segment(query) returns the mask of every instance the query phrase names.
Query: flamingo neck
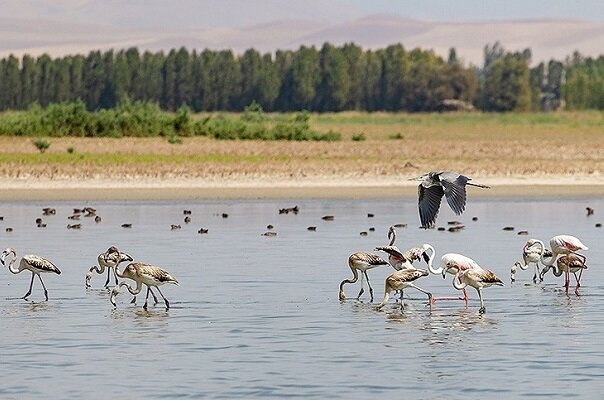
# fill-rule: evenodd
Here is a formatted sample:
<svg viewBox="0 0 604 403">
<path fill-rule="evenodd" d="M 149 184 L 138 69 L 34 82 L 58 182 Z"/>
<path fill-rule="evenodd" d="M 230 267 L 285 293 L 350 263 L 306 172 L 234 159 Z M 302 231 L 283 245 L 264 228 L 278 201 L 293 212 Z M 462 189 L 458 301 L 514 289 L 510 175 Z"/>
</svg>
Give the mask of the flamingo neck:
<svg viewBox="0 0 604 403">
<path fill-rule="evenodd" d="M 341 282 L 340 287 L 340 293 L 342 293 L 344 284 L 350 284 L 355 283 L 358 279 L 358 271 L 352 268 L 351 267 L 351 271 L 353 272 L 353 278 L 351 279 L 345 279 Z"/>
<path fill-rule="evenodd" d="M 142 284 L 141 282 L 137 282 L 137 286 L 136 288 L 132 288 L 127 282 L 122 281 L 118 286 L 118 290 L 119 289 L 123 286 L 127 288 L 129 292 L 133 295 L 140 293 L 140 292 L 142 288 Z"/>
<path fill-rule="evenodd" d="M 11 253 L 13 257 L 12 258 L 10 262 L 9 261 L 8 270 L 13 274 L 18 274 L 24 270 L 26 268 L 21 265 L 17 268 L 14 267 L 14 263 L 16 262 L 17 258 L 16 254 L 13 250 Z"/>
<path fill-rule="evenodd" d="M 435 252 L 434 248 L 430 246 L 428 249 L 432 251 L 432 252 L 429 257 L 428 264 L 428 269 L 431 274 L 437 275 L 442 274 L 444 269 L 440 267 L 436 270 L 433 266 L 433 261 L 436 253 Z"/>
<path fill-rule="evenodd" d="M 460 276 L 462 272 L 460 270 L 454 277 L 452 283 L 453 287 L 458 290 L 462 290 L 468 285 L 464 282 L 462 282 Z"/>
<path fill-rule="evenodd" d="M 395 242 L 396 236 L 396 231 L 391 226 L 389 233 L 388 232 L 388 237 L 390 240 L 388 247 L 389 246 L 393 246 Z"/>
</svg>

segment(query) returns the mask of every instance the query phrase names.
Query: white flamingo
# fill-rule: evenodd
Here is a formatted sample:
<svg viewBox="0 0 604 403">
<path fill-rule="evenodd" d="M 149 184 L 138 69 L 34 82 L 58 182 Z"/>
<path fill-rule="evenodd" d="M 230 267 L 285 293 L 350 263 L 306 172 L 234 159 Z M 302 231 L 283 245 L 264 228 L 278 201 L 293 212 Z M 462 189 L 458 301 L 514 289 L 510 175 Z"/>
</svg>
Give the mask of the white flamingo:
<svg viewBox="0 0 604 403">
<path fill-rule="evenodd" d="M 348 261 L 349 266 L 353 274 L 353 279 L 345 279 L 340 283 L 339 292 L 339 300 L 344 301 L 346 298 L 343 288 L 344 284 L 351 284 L 356 282 L 359 278 L 358 271 L 362 272 L 361 279 L 361 289 L 356 299 L 358 300 L 364 291 L 363 286 L 363 274 L 365 277 L 370 290 L 371 302 L 373 302 L 373 290 L 368 279 L 367 271 L 375 267 L 386 265 L 390 264 L 378 255 L 366 252 L 358 252 L 349 256 Z"/>
<path fill-rule="evenodd" d="M 130 285 L 123 281 L 113 288 L 111 292 L 110 299 L 111 303 L 116 306 L 115 300 L 120 291 L 121 287 L 125 286 L 134 297 L 132 303 L 136 302 L 136 295 L 140 293 L 143 284 L 147 285 L 147 292 L 145 302 L 142 309 L 147 309 L 147 301 L 152 286 L 157 289 L 164 300 L 167 311 L 169 308 L 169 302 L 165 297 L 159 288 L 160 285 L 169 284 L 179 285 L 178 281 L 169 273 L 161 267 L 138 262 L 129 263 L 121 273 L 117 267 L 115 271 L 118 277 L 131 279 L 136 282 L 136 289 L 131 288 Z"/>
<path fill-rule="evenodd" d="M 459 271 L 461 271 L 473 268 L 480 268 L 480 266 L 472 259 L 464 255 L 456 253 L 447 253 L 441 256 L 441 265 L 436 269 L 433 268 L 432 263 L 434 257 L 433 253 L 428 262 L 428 270 L 433 274 L 437 275 L 442 274 L 444 279 L 446 272 L 456 275 Z M 445 297 L 433 298 L 433 302 L 441 300 L 462 300 L 467 307 L 468 296 L 464 287 L 462 290 L 463 296 L 461 297 Z"/>
<path fill-rule="evenodd" d="M 483 300 L 482 289 L 494 285 L 503 286 L 504 284 L 492 271 L 478 267 L 474 267 L 463 270 L 458 270 L 453 279 L 453 287 L 459 290 L 464 290 L 468 285 L 476 289 L 478 293 L 480 301 L 480 306 L 479 313 L 484 314 L 486 311 Z M 452 271 L 452 268 L 445 268 L 443 272 L 443 279 L 446 273 Z"/>
<path fill-rule="evenodd" d="M 539 267 L 542 257 L 550 257 L 551 259 L 552 254 L 550 250 L 546 249 L 541 241 L 536 239 L 529 239 L 523 247 L 522 261 L 516 261 L 512 266 L 510 273 L 510 279 L 513 284 L 515 281 L 515 275 L 518 269 L 527 270 L 530 264 L 535 264 L 534 275 L 532 281 L 536 284 L 543 281 L 543 276 Z"/>
<path fill-rule="evenodd" d="M 377 309 L 380 310 L 387 302 L 391 293 L 398 290 L 402 291 L 404 289 L 410 287 L 414 288 L 426 294 L 428 298 L 428 303 L 431 304 L 433 300 L 432 298 L 432 294 L 413 284 L 414 281 L 429 274 L 428 270 L 418 269 L 414 268 L 410 269 L 405 268 L 405 269 L 395 271 L 386 278 L 385 283 L 385 291 L 383 301 L 378 305 Z M 404 310 L 403 300 L 401 297 L 400 304 L 401 311 Z"/>
<path fill-rule="evenodd" d="M 98 266 L 93 266 L 86 272 L 85 281 L 86 289 L 91 287 L 90 281 L 93 273 L 102 274 L 107 268 L 107 279 L 104 287 L 108 287 L 111 272 L 113 272 L 116 286 L 118 284 L 118 280 L 114 270 L 120 262 L 133 261 L 133 259 L 130 255 L 120 252 L 117 247 L 111 245 L 106 252 L 99 254 L 97 258 Z"/>
<path fill-rule="evenodd" d="M 549 267 L 553 265 L 559 255 L 567 255 L 571 253 L 574 253 L 584 258 L 586 257 L 576 252 L 582 250 L 588 250 L 589 248 L 580 241 L 577 237 L 570 235 L 558 235 L 550 238 L 550 245 L 552 253 L 550 260 L 546 260 L 546 256 L 542 256 L 541 261 L 546 267 L 543 272 L 548 272 Z M 537 240 L 535 241 L 543 245 L 543 241 Z M 543 247 L 544 251 L 545 247 Z"/>
<path fill-rule="evenodd" d="M 14 268 L 14 264 L 17 259 L 17 256 L 15 250 L 11 248 L 7 248 L 0 256 L 0 260 L 5 267 L 6 265 L 5 260 L 7 256 L 12 254 L 13 256 L 8 266 L 8 270 L 13 274 L 17 274 L 25 270 L 28 270 L 32 272 L 31 280 L 29 290 L 21 299 L 26 299 L 31 293 L 35 276 L 37 275 L 43 287 L 46 301 L 48 301 L 48 291 L 44 284 L 40 274 L 43 273 L 55 273 L 60 275 L 61 273 L 60 269 L 46 258 L 41 257 L 34 255 L 26 255 L 22 257 L 18 268 Z"/>
</svg>

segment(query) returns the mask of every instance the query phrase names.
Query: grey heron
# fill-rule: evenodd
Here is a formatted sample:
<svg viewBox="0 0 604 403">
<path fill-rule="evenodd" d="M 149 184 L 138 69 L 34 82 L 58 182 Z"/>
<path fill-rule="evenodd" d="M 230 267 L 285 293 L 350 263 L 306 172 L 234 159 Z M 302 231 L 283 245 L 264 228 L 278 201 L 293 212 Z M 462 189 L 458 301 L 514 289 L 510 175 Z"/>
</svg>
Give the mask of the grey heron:
<svg viewBox="0 0 604 403">
<path fill-rule="evenodd" d="M 418 191 L 419 203 L 418 201 L 420 219 L 422 228 L 429 228 L 434 225 L 437 217 L 443 195 L 446 197 L 447 202 L 452 210 L 459 216 L 464 210 L 466 202 L 466 191 L 465 186 L 469 185 L 482 188 L 491 188 L 488 186 L 474 183 L 470 183 L 471 179 L 458 173 L 449 171 L 433 171 L 418 177 L 410 179 L 422 181 L 418 187 Z"/>
</svg>

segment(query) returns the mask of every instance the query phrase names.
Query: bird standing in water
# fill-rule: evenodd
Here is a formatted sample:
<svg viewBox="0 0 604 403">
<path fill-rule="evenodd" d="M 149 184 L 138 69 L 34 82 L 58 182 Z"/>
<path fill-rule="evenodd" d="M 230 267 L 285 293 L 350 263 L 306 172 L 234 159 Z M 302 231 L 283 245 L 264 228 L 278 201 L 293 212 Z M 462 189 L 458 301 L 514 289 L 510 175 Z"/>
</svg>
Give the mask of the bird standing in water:
<svg viewBox="0 0 604 403">
<path fill-rule="evenodd" d="M 362 272 L 361 279 L 361 289 L 356 299 L 358 300 L 364 291 L 363 286 L 363 274 L 365 277 L 369 287 L 371 299 L 370 302 L 373 302 L 373 290 L 368 279 L 367 270 L 380 266 L 387 265 L 390 263 L 375 254 L 364 252 L 358 252 L 349 256 L 348 261 L 349 266 L 353 274 L 353 279 L 344 279 L 341 283 L 339 289 L 339 299 L 342 301 L 346 299 L 343 289 L 344 284 L 351 284 L 356 282 L 359 278 L 358 271 Z"/>
<path fill-rule="evenodd" d="M 505 284 L 491 271 L 478 267 L 474 267 L 463 270 L 458 270 L 453 279 L 453 287 L 459 290 L 464 290 L 466 286 L 470 286 L 477 290 L 480 301 L 480 306 L 479 313 L 484 314 L 486 311 L 483 300 L 482 289 L 494 285 L 502 286 Z M 446 274 L 452 268 L 445 268 L 443 271 L 443 279 Z"/>
<path fill-rule="evenodd" d="M 132 303 L 136 302 L 136 295 L 140 293 L 143 284 L 147 285 L 147 292 L 145 302 L 143 309 L 147 310 L 147 300 L 152 286 L 157 289 L 164 300 L 167 311 L 169 308 L 169 302 L 158 287 L 169 283 L 179 285 L 178 281 L 169 273 L 165 270 L 157 266 L 136 262 L 128 264 L 121 273 L 117 267 L 115 271 L 118 277 L 131 279 L 136 282 L 136 289 L 131 288 L 125 281 L 120 283 L 112 289 L 110 297 L 111 303 L 116 306 L 115 298 L 119 293 L 121 287 L 125 286 L 134 297 Z"/>
<path fill-rule="evenodd" d="M 455 214 L 460 215 L 465 210 L 466 200 L 466 185 L 469 185 L 482 188 L 490 188 L 489 186 L 472 183 L 470 178 L 455 172 L 445 171 L 433 171 L 418 177 L 410 179 L 422 181 L 418 187 L 418 203 L 420 219 L 422 228 L 429 228 L 434 225 L 439 211 L 442 197 L 445 196 L 448 204 Z"/>
<path fill-rule="evenodd" d="M 55 273 L 60 275 L 61 273 L 59 268 L 47 259 L 34 255 L 26 255 L 22 257 L 18 268 L 14 268 L 14 264 L 17 259 L 15 250 L 11 248 L 7 248 L 0 256 L 0 261 L 6 266 L 5 258 L 12 253 L 13 257 L 9 263 L 8 270 L 13 274 L 18 274 L 24 270 L 28 270 L 32 272 L 31 280 L 29 290 L 21 299 L 26 299 L 31 293 L 35 276 L 37 275 L 43 287 L 46 301 L 48 301 L 48 291 L 44 284 L 40 275 L 42 273 Z"/>
</svg>

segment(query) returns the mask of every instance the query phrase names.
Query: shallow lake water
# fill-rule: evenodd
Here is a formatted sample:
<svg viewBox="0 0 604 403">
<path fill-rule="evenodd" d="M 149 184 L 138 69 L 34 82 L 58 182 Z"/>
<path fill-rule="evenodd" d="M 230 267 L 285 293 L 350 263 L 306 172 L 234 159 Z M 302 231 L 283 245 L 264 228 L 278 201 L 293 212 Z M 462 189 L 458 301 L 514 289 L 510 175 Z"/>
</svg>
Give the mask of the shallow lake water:
<svg viewBox="0 0 604 403">
<path fill-rule="evenodd" d="M 165 399 L 263 399 L 280 398 L 323 399 L 541 399 L 598 399 L 604 389 L 604 274 L 603 229 L 594 225 L 604 221 L 604 200 L 600 198 L 538 199 L 470 199 L 465 214 L 457 218 L 444 203 L 436 225 L 446 227 L 449 220 L 460 220 L 466 228 L 459 232 L 420 229 L 415 199 L 187 201 L 179 202 L 37 202 L 0 204 L 2 248 L 14 247 L 19 257 L 31 253 L 47 257 L 63 270 L 61 275 L 43 275 L 51 300 L 44 302 L 42 288 L 36 279 L 30 301 L 19 299 L 29 288 L 30 272 L 13 275 L 3 268 L 0 274 L 1 399 Z M 438 301 L 430 310 L 422 294 L 412 289 L 406 290 L 405 311 L 402 315 L 393 296 L 381 312 L 374 309 L 383 296 L 384 279 L 392 270 L 383 266 L 368 272 L 375 294 L 375 303 L 369 303 L 367 290 L 360 300 L 337 301 L 340 280 L 351 277 L 346 258 L 355 251 L 371 251 L 375 246 L 387 244 L 387 227 L 398 222 L 409 226 L 398 229 L 397 245 L 403 250 L 425 243 L 435 246 L 438 262 L 442 253 L 463 253 L 498 274 L 506 286 L 484 289 L 486 314 L 478 315 L 479 302 L 475 290 L 468 287 L 470 299 L 467 309 L 461 301 Z M 109 303 L 109 293 L 102 288 L 107 274 L 92 276 L 92 289 L 85 290 L 84 273 L 111 244 L 141 261 L 162 266 L 179 280 L 180 286 L 166 285 L 161 289 L 172 305 L 167 312 L 162 303 L 143 311 L 144 290 L 134 306 L 125 290 L 117 298 L 117 309 Z M 516 285 L 510 286 L 510 266 L 521 257 L 521 249 L 528 238 L 547 240 L 558 234 L 574 234 L 590 247 L 587 253 L 589 270 L 584 273 L 580 297 L 564 295 L 562 280 L 548 273 L 543 284 L 531 285 L 532 270 L 518 272 Z M 415 283 L 437 296 L 456 295 L 450 277 L 428 276 Z M 66 229 L 73 207 L 95 206 L 102 221 L 81 217 L 81 230 Z M 348 297 L 357 296 L 360 282 L 345 287 Z M 279 209 L 299 205 L 299 214 L 279 214 Z M 42 207 L 55 207 L 57 215 L 42 216 Z M 183 209 L 192 210 L 190 225 L 183 222 Z M 260 236 L 271 223 L 276 237 Z M 35 218 L 42 217 L 47 228 L 36 228 Z M 587 218 L 585 206 L 593 207 L 596 213 Z M 170 224 L 180 224 L 182 229 L 171 231 Z M 334 215 L 334 221 L 321 220 L 324 215 Z M 200 227 L 209 229 L 208 234 L 197 234 Z M 515 231 L 501 230 L 512 225 Z"/>
</svg>

